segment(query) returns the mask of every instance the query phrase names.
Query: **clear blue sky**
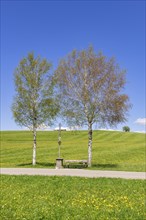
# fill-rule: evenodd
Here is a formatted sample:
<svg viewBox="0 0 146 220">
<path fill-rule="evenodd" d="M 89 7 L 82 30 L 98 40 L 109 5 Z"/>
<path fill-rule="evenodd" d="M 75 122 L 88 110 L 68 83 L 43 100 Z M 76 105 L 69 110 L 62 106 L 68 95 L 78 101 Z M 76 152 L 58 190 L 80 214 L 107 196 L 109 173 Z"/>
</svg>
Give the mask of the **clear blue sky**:
<svg viewBox="0 0 146 220">
<path fill-rule="evenodd" d="M 97 51 L 102 50 L 104 54 L 110 57 L 114 55 L 121 67 L 127 70 L 127 83 L 125 91 L 129 96 L 133 107 L 130 111 L 127 124 L 133 131 L 140 131 L 144 130 L 145 106 L 145 23 L 145 1 L 95 1 L 31 1 L 2 1 L 1 2 L 1 130 L 16 130 L 20 129 L 15 123 L 12 117 L 11 106 L 14 94 L 14 90 L 13 73 L 20 60 L 29 52 L 34 51 L 36 55 L 40 55 L 48 59 L 53 62 L 54 68 L 57 66 L 59 59 L 63 57 L 74 49 L 86 49 L 91 43 Z M 117 126 L 120 130 L 124 124 Z M 139 123 L 135 123 L 136 119 Z"/>
</svg>

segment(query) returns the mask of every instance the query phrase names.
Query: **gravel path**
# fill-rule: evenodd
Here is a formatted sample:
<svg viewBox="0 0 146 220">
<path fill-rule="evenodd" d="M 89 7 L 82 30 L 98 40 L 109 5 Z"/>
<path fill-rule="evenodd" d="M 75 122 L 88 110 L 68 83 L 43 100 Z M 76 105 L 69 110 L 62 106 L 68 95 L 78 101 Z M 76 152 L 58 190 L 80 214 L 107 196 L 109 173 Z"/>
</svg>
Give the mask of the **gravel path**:
<svg viewBox="0 0 146 220">
<path fill-rule="evenodd" d="M 74 176 L 83 177 L 96 178 L 101 177 L 112 178 L 116 178 L 133 179 L 146 179 L 146 173 L 144 172 L 134 172 L 116 171 L 106 171 L 92 170 L 74 169 L 49 169 L 31 168 L 1 168 L 1 174 L 14 175 L 35 175 L 54 176 Z"/>
</svg>

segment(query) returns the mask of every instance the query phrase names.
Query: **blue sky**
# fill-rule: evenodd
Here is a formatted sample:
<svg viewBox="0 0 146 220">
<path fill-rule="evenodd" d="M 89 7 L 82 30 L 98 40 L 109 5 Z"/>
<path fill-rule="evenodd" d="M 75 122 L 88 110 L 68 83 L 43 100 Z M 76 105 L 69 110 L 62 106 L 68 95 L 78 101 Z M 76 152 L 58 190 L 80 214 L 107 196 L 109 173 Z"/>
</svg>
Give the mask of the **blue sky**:
<svg viewBox="0 0 146 220">
<path fill-rule="evenodd" d="M 20 60 L 28 54 L 28 52 L 34 51 L 36 55 L 40 55 L 53 62 L 54 70 L 60 59 L 70 52 L 74 49 L 86 49 L 91 43 L 97 52 L 100 50 L 108 57 L 114 56 L 122 68 L 127 70 L 127 83 L 125 91 L 129 96 L 133 106 L 130 111 L 127 123 L 119 125 L 116 129 L 121 129 L 124 125 L 128 125 L 133 131 L 144 131 L 145 107 L 145 1 L 71 1 L 12 1 L 2 1 L 1 2 L 1 130 L 17 130 L 21 128 L 16 125 L 12 117 L 11 106 L 15 91 L 14 90 L 13 73 Z"/>
</svg>

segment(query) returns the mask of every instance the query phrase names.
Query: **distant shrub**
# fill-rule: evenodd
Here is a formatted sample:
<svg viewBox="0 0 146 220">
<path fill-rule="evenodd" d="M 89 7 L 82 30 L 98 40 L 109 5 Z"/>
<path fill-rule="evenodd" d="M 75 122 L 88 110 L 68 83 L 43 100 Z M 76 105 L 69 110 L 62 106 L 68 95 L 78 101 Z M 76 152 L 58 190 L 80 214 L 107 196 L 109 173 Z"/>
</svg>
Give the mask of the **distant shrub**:
<svg viewBox="0 0 146 220">
<path fill-rule="evenodd" d="M 130 132 L 130 128 L 128 126 L 124 126 L 123 129 L 124 132 Z"/>
</svg>

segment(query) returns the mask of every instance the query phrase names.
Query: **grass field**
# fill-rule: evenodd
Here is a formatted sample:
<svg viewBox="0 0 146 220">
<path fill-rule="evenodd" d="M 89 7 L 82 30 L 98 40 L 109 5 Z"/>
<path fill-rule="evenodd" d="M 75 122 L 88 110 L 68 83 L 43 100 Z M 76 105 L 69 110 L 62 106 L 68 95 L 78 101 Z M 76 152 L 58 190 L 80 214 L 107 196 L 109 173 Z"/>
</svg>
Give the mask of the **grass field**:
<svg viewBox="0 0 146 220">
<path fill-rule="evenodd" d="M 144 180 L 134 180 L 112 179 L 99 178 L 97 179 L 71 177 L 67 177 L 25 176 L 9 176 L 1 175 L 1 186 L 3 186 L 1 190 L 1 220 L 68 220 L 86 220 L 84 219 L 94 220 L 144 220 L 145 218 L 144 194 L 145 190 Z"/>
<path fill-rule="evenodd" d="M 129 132 L 101 131 L 93 131 L 93 164 L 92 169 L 113 170 L 138 171 L 145 171 L 145 134 L 135 133 Z M 1 167 L 32 167 L 31 163 L 32 159 L 32 139 L 33 141 L 32 133 L 28 131 L 1 131 Z M 38 132 L 37 139 L 37 163 L 36 167 L 55 168 L 55 161 L 58 156 L 58 145 L 57 141 L 58 137 L 58 131 L 45 131 L 43 132 Z M 71 131 L 67 132 L 63 131 L 62 134 L 61 157 L 65 159 L 87 159 L 87 149 L 88 139 L 87 131 L 77 131 L 75 132 Z"/>
</svg>

